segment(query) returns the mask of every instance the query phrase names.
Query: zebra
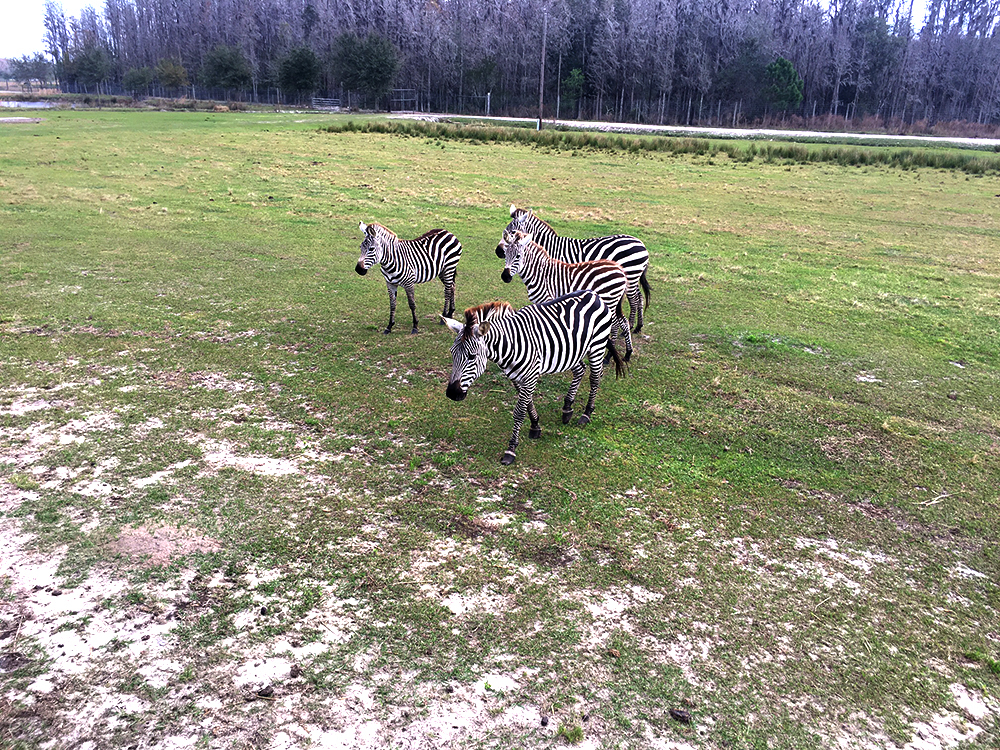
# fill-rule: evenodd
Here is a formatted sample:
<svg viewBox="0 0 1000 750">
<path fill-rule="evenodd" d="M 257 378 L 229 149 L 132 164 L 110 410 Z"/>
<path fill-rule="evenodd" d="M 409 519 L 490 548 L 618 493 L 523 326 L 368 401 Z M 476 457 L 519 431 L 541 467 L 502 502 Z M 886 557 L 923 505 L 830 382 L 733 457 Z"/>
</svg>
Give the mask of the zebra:
<svg viewBox="0 0 1000 750">
<path fill-rule="evenodd" d="M 638 334 L 643 327 L 644 313 L 642 298 L 645 294 L 645 306 L 648 307 L 651 289 L 646 277 L 649 264 L 649 252 L 641 241 L 631 235 L 618 235 L 581 239 L 559 236 L 550 225 L 535 215 L 530 209 L 518 208 L 512 203 L 509 209 L 511 220 L 503 232 L 503 240 L 496 248 L 497 257 L 504 258 L 503 242 L 510 242 L 514 232 L 519 231 L 531 234 L 537 242 L 543 246 L 552 257 L 571 263 L 599 259 L 609 259 L 618 262 L 624 269 L 628 279 L 626 294 L 630 307 L 629 324 L 635 326 L 633 331 Z"/>
<path fill-rule="evenodd" d="M 494 361 L 518 391 L 518 399 L 513 411 L 514 425 L 508 447 L 500 460 L 503 465 L 514 463 L 521 429 L 526 414 L 530 420 L 529 439 L 541 438 L 538 414 L 533 403 L 534 392 L 540 375 L 571 370 L 573 375 L 570 388 L 563 401 L 562 422 L 567 425 L 573 416 L 573 405 L 586 368 L 584 360 L 590 360 L 590 396 L 577 424 L 586 426 L 590 421 L 604 368 L 605 349 L 614 360 L 618 378 L 625 374 L 625 366 L 610 337 L 615 315 L 593 290 L 582 290 L 548 301 L 523 307 L 515 313 L 509 302 L 498 301 L 466 309 L 464 323 L 448 318 L 443 320 L 457 337 L 451 349 L 453 364 L 445 395 L 456 401 L 464 400 L 472 383 L 485 371 L 488 361 Z"/>
<path fill-rule="evenodd" d="M 358 274 L 364 276 L 373 265 L 379 264 L 386 280 L 390 304 L 390 319 L 384 333 L 389 335 L 395 323 L 397 287 L 402 285 L 406 294 L 413 321 L 412 334 L 418 333 L 418 327 L 414 294 L 415 284 L 427 282 L 436 277 L 443 281 L 445 293 L 443 316 L 453 316 L 455 309 L 455 280 L 462 249 L 461 243 L 453 234 L 443 229 L 434 229 L 413 240 L 400 240 L 396 234 L 378 223 L 367 224 L 360 222 L 359 227 L 365 236 L 360 248 L 360 256 L 355 269 Z"/>
<path fill-rule="evenodd" d="M 591 289 L 598 293 L 605 305 L 615 311 L 616 328 L 621 331 L 626 343 L 625 362 L 630 361 L 633 349 L 630 326 L 622 311 L 622 301 L 627 285 L 627 277 L 622 267 L 617 262 L 605 259 L 568 263 L 551 257 L 542 246 L 535 242 L 530 234 L 515 232 L 510 243 L 500 242 L 504 246 L 505 266 L 500 278 L 506 283 L 510 283 L 515 272 L 524 281 L 530 302 L 539 303 L 576 290 Z"/>
</svg>

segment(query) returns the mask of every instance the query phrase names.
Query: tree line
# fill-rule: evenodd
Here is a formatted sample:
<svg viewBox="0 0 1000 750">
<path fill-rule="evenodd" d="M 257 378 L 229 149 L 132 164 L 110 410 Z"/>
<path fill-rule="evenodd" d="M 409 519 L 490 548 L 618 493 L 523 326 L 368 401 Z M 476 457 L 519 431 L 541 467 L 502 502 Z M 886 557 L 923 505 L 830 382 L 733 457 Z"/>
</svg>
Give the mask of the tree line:
<svg viewBox="0 0 1000 750">
<path fill-rule="evenodd" d="M 86 7 L 78 17 L 67 17 L 59 3 L 49 0 L 45 8 L 44 56 L 64 90 L 95 90 L 102 86 L 137 94 L 204 95 L 236 99 L 294 102 L 313 95 L 342 98 L 353 106 L 388 107 L 392 88 L 413 91 L 408 107 L 434 111 L 534 115 L 660 123 L 737 125 L 789 117 L 825 117 L 902 124 L 960 121 L 983 125 L 1000 124 L 1000 0 L 931 0 L 925 17 L 914 22 L 911 0 L 638 0 L 150 0 L 105 0 L 102 10 Z"/>
</svg>

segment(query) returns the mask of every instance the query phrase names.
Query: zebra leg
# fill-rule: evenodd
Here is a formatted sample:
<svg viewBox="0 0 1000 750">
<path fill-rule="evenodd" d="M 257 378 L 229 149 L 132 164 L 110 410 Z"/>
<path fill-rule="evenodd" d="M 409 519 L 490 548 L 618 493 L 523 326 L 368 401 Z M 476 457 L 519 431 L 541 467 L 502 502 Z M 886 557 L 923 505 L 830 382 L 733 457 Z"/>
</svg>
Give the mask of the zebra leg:
<svg viewBox="0 0 1000 750">
<path fill-rule="evenodd" d="M 629 325 L 633 332 L 640 333 L 643 324 L 642 293 L 638 284 L 628 286 L 626 293 L 629 303 Z"/>
<path fill-rule="evenodd" d="M 537 411 L 532 398 L 529 402 L 528 407 L 528 414 L 531 424 L 529 432 L 529 439 L 539 439 L 542 435 Z"/>
<path fill-rule="evenodd" d="M 572 372 L 573 376 L 570 388 L 565 398 L 562 413 L 562 418 L 563 424 L 568 424 L 573 416 L 573 405 L 586 368 L 584 364 L 580 362 L 572 368 Z"/>
<path fill-rule="evenodd" d="M 408 303 L 411 313 L 413 325 L 411 332 L 411 334 L 417 334 L 418 332 L 414 289 L 414 285 L 412 283 L 404 286 Z"/>
<path fill-rule="evenodd" d="M 449 318 L 453 317 L 455 309 L 455 276 L 453 275 L 449 278 L 444 276 L 440 277 L 444 285 L 444 295 L 445 293 L 443 316 Z M 439 324 L 444 325 L 444 321 L 442 319 Z"/>
<path fill-rule="evenodd" d="M 390 334 L 395 323 L 395 316 L 397 296 L 397 285 L 392 284 L 387 282 L 390 305 L 390 316 L 388 325 L 384 331 L 384 334 Z"/>
<path fill-rule="evenodd" d="M 514 384 L 518 392 L 518 400 L 513 412 L 514 424 L 512 433 L 508 448 L 501 459 L 502 465 L 511 465 L 516 459 L 516 449 L 519 442 L 520 431 L 527 413 L 535 411 L 532 401 L 533 397 L 534 383 L 528 384 Z M 535 413 L 532 422 L 533 430 L 537 424 L 537 413 Z"/>
<path fill-rule="evenodd" d="M 633 341 L 628 320 L 624 315 L 616 316 L 615 323 L 611 330 L 611 341 L 615 342 L 620 334 L 625 341 L 626 349 L 624 357 L 625 362 L 629 362 L 633 351 Z M 603 361 L 605 367 L 611 362 L 612 358 L 610 351 L 606 351 Z"/>
<path fill-rule="evenodd" d="M 583 413 L 576 424 L 583 426 L 589 423 L 594 409 L 597 392 L 599 388 L 603 373 L 603 357 L 593 354 L 590 357 L 590 392 L 587 404 Z"/>
<path fill-rule="evenodd" d="M 626 349 L 624 357 L 625 362 L 629 362 L 633 351 L 633 341 L 629 323 L 623 316 L 619 316 L 617 323 L 617 327 L 621 329 L 622 335 L 625 340 Z M 605 367 L 611 359 L 610 351 L 604 361 Z M 641 317 L 641 308 L 639 313 Z M 641 320 L 640 327 L 641 329 Z"/>
</svg>

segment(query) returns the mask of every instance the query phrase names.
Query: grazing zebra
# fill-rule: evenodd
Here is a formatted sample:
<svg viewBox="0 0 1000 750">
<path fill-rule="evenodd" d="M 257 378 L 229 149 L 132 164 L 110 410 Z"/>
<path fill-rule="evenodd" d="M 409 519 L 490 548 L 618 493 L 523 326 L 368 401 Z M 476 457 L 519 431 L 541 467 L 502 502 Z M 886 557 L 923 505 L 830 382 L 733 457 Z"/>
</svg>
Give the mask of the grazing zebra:
<svg viewBox="0 0 1000 750">
<path fill-rule="evenodd" d="M 360 255 L 355 271 L 362 276 L 376 263 L 380 265 L 387 284 L 390 304 L 390 319 L 384 333 L 389 335 L 395 323 L 397 287 L 402 285 L 406 294 L 413 321 L 412 334 L 418 333 L 414 293 L 415 284 L 427 282 L 436 277 L 443 281 L 445 293 L 443 316 L 451 316 L 455 309 L 455 280 L 462 249 L 461 243 L 453 234 L 443 229 L 434 229 L 413 240 L 400 240 L 396 234 L 378 223 L 366 224 L 362 221 L 358 227 L 366 235 L 360 247 Z"/>
<path fill-rule="evenodd" d="M 503 241 L 510 243 L 514 232 L 519 231 L 531 234 L 538 243 L 553 257 L 569 263 L 600 259 L 608 259 L 619 263 L 624 269 L 628 279 L 626 294 L 630 306 L 629 323 L 634 326 L 634 332 L 639 333 L 643 325 L 644 311 L 642 303 L 643 294 L 648 308 L 651 289 L 646 277 L 649 261 L 649 252 L 641 241 L 629 235 L 618 235 L 581 239 L 559 236 L 550 225 L 538 217 L 529 209 L 519 209 L 511 203 L 510 208 L 511 220 L 503 232 Z M 504 248 L 500 243 L 496 249 L 497 256 L 503 258 Z"/>
<path fill-rule="evenodd" d="M 615 311 L 616 327 L 621 331 L 626 343 L 625 362 L 630 360 L 633 349 L 629 323 L 622 312 L 622 301 L 627 285 L 627 277 L 623 269 L 617 262 L 605 259 L 568 263 L 551 257 L 542 246 L 535 242 L 530 234 L 515 232 L 510 243 L 500 242 L 504 247 L 505 267 L 500 278 L 508 284 L 516 272 L 524 282 L 530 302 L 539 303 L 577 290 L 592 289 L 599 295 L 606 306 Z"/>
<path fill-rule="evenodd" d="M 494 361 L 517 389 L 518 400 L 513 412 L 514 426 L 509 445 L 501 460 L 506 466 L 514 462 L 521 428 L 526 414 L 530 420 L 529 438 L 541 438 L 541 430 L 533 396 L 540 375 L 571 370 L 573 375 L 571 386 L 564 400 L 562 418 L 565 425 L 573 416 L 573 405 L 586 368 L 584 360 L 590 360 L 590 395 L 585 409 L 578 422 L 581 426 L 589 423 L 603 372 L 605 349 L 614 358 L 617 376 L 624 375 L 624 364 L 610 337 L 615 315 L 592 290 L 582 290 L 543 303 L 530 305 L 515 312 L 508 302 L 493 302 L 465 310 L 465 324 L 446 317 L 444 321 L 457 336 L 452 349 L 453 366 L 446 393 L 449 398 L 459 402 L 465 398 L 472 383 L 485 371 L 488 361 Z"/>
</svg>

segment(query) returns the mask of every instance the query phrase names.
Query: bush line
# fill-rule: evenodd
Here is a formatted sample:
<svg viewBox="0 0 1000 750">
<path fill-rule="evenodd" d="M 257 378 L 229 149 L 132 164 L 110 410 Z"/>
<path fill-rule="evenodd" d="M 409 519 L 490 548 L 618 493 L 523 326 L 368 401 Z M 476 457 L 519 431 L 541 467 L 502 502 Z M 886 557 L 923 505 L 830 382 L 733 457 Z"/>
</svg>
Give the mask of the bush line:
<svg viewBox="0 0 1000 750">
<path fill-rule="evenodd" d="M 625 134 L 559 129 L 535 130 L 523 127 L 494 127 L 414 121 L 375 121 L 359 123 L 349 120 L 322 128 L 320 132 L 337 133 L 352 132 L 386 134 L 442 140 L 519 143 L 561 150 L 590 150 L 623 151 L 631 153 L 654 152 L 677 154 L 693 154 L 712 157 L 724 155 L 735 162 L 751 162 L 758 158 L 766 163 L 800 164 L 813 163 L 834 163 L 846 166 L 886 166 L 907 170 L 921 168 L 955 170 L 977 175 L 1000 172 L 1000 154 L 919 148 L 858 147 L 816 144 L 811 147 L 792 143 L 751 143 L 668 136 L 633 136 Z"/>
</svg>

